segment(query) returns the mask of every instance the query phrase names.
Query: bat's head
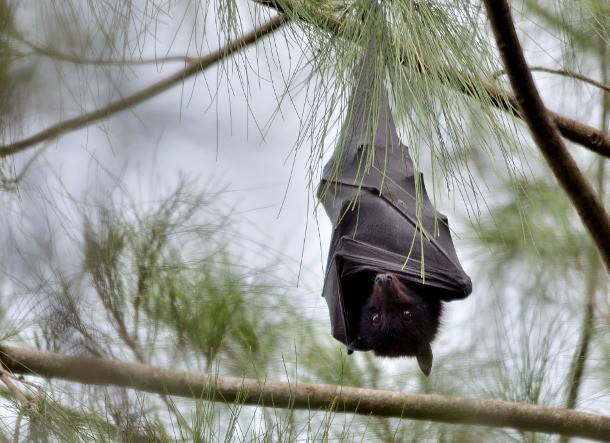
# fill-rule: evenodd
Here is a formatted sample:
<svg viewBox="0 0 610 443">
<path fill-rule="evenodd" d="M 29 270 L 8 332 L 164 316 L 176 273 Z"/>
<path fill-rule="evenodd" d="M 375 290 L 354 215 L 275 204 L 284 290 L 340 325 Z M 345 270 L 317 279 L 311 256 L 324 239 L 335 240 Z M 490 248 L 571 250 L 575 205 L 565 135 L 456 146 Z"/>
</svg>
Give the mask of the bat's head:
<svg viewBox="0 0 610 443">
<path fill-rule="evenodd" d="M 387 357 L 412 356 L 417 357 L 419 365 L 424 374 L 429 375 L 432 365 L 432 353 L 430 344 L 435 337 L 439 327 L 442 310 L 442 303 L 437 297 L 423 297 L 414 288 L 407 285 L 395 275 L 390 273 L 377 273 L 374 279 L 372 292 L 362 310 L 359 329 L 357 339 L 348 345 L 348 353 L 355 351 L 373 351 L 375 355 Z"/>
</svg>

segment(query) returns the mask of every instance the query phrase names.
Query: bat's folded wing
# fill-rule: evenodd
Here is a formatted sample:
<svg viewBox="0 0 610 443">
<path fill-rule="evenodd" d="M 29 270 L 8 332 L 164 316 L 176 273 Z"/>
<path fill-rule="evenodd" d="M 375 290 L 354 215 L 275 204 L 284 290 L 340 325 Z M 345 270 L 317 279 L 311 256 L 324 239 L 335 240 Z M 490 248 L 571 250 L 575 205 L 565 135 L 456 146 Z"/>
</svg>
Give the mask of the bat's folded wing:
<svg viewBox="0 0 610 443">
<path fill-rule="evenodd" d="M 334 249 L 329 261 L 324 288 L 324 294 L 329 308 L 331 323 L 331 334 L 338 340 L 346 344 L 356 339 L 355 335 L 357 330 L 361 311 L 371 290 L 374 277 L 379 272 L 390 272 L 396 274 L 405 281 L 417 287 L 425 298 L 426 293 L 445 301 L 467 298 L 472 289 L 471 281 L 461 268 L 456 268 L 447 261 L 448 267 L 443 267 L 433 263 L 426 264 L 423 276 L 421 262 L 413 257 L 407 261 L 405 256 L 375 246 L 350 237 L 342 236 L 337 241 L 333 241 Z"/>
<path fill-rule="evenodd" d="M 333 225 L 333 232 L 323 293 L 329 308 L 332 334 L 339 341 L 349 345 L 356 337 L 363 308 L 372 292 L 375 275 L 379 273 L 393 273 L 420 292 L 422 297 L 432 297 L 445 301 L 465 298 L 472 290 L 471 281 L 461 266 L 454 247 L 446 216 L 435 209 L 427 194 L 421 173 L 415 170 L 409 151 L 398 136 L 385 89 L 375 88 L 375 80 L 386 77 L 382 61 L 378 58 L 380 42 L 372 38 L 361 64 L 356 70 L 356 81 L 336 148 L 324 169 L 318 195 Z"/>
<path fill-rule="evenodd" d="M 414 258 L 408 258 L 403 255 L 397 254 L 348 237 L 341 237 L 333 257 L 337 264 L 338 275 L 339 279 L 348 278 L 357 273 L 370 271 L 375 272 L 393 273 L 410 283 L 420 286 L 423 291 L 434 290 L 436 296 L 442 300 L 447 301 L 464 298 L 470 294 L 472 287 L 470 278 L 460 269 L 453 267 L 442 267 L 434 263 L 429 263 L 422 267 L 420 261 Z"/>
</svg>

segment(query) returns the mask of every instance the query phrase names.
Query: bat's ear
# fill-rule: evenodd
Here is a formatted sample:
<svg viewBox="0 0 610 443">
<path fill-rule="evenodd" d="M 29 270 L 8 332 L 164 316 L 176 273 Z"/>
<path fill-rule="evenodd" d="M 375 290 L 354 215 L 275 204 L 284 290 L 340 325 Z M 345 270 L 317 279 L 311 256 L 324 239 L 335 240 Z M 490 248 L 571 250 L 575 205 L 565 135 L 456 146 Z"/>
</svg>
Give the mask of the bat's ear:
<svg viewBox="0 0 610 443">
<path fill-rule="evenodd" d="M 417 360 L 420 368 L 423 373 L 427 376 L 430 374 L 432 367 L 433 356 L 430 344 L 426 343 L 420 347 L 420 348 L 417 352 Z"/>
<path fill-rule="evenodd" d="M 358 337 L 358 338 L 350 343 L 347 347 L 347 354 L 349 355 L 353 354 L 354 351 L 364 351 L 368 350 L 364 348 L 361 337 Z"/>
</svg>

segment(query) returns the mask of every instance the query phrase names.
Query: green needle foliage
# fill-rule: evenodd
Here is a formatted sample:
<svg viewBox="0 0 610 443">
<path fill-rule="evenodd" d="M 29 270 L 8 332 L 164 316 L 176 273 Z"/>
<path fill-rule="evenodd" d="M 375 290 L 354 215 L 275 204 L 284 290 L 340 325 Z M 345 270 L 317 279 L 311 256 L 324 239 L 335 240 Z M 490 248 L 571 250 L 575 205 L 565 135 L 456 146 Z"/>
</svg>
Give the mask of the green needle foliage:
<svg viewBox="0 0 610 443">
<path fill-rule="evenodd" d="M 227 373 L 254 377 L 268 373 L 278 343 L 288 340 L 280 332 L 287 327 L 286 317 L 276 315 L 285 296 L 283 289 L 264 266 L 265 252 L 256 251 L 260 266 L 252 267 L 237 262 L 226 239 L 236 237 L 231 215 L 218 200 L 222 193 L 199 195 L 189 193 L 189 186 L 181 185 L 172 194 L 145 208 L 125 205 L 132 200 L 117 190 L 121 204 L 105 203 L 77 205 L 83 216 L 82 226 L 70 232 L 74 243 L 70 249 L 83 252 L 79 258 L 64 261 L 70 270 L 59 263 L 43 281 L 31 276 L 33 286 L 24 287 L 21 292 L 30 293 L 30 305 L 38 319 L 37 325 L 20 331 L 21 338 L 33 334 L 41 348 L 63 353 L 110 357 L 177 368 L 199 369 L 211 373 Z M 201 410 L 185 416 L 170 398 L 128 394 L 122 389 L 83 387 L 74 391 L 67 385 L 53 383 L 56 389 L 46 392 L 46 401 L 40 401 L 35 391 L 36 407 L 17 414 L 27 421 L 28 438 L 33 442 L 57 438 L 67 441 L 87 440 L 87 436 L 104 441 L 107 431 L 111 440 L 119 436 L 126 441 L 134 438 L 146 441 L 147 436 L 173 442 L 163 415 L 169 413 L 184 439 L 191 439 L 201 414 L 212 420 L 206 426 L 219 426 L 214 403 L 201 402 Z M 62 406 L 61 398 L 82 400 L 82 408 Z M 240 411 L 238 404 L 230 416 L 239 417 Z M 236 429 L 225 429 L 227 436 L 235 435 Z M 3 395 L 10 399 L 11 393 L 3 390 Z M 208 441 L 217 439 L 219 435 L 213 434 Z M 274 264 L 270 255 L 267 266 Z"/>
<path fill-rule="evenodd" d="M 297 148 L 313 145 L 309 168 L 314 185 L 326 147 L 342 140 L 328 139 L 343 117 L 349 122 L 350 116 L 344 114 L 356 73 L 354 69 L 374 37 L 375 47 L 370 68 L 374 73 L 373 100 L 377 100 L 389 84 L 395 116 L 401 123 L 401 134 L 418 168 L 422 158 L 431 158 L 433 166 L 458 192 L 478 195 L 478 190 L 468 178 L 469 166 L 464 157 L 453 155 L 458 150 L 470 152 L 474 144 L 484 152 L 502 152 L 507 167 L 512 171 L 516 168 L 509 160 L 519 149 L 506 134 L 507 115 L 495 112 L 494 103 L 484 87 L 498 68 L 497 60 L 493 57 L 484 26 L 484 17 L 477 2 L 422 2 L 402 1 L 382 2 L 378 8 L 373 8 L 371 0 L 357 0 L 352 2 L 328 3 L 325 7 L 307 2 L 285 2 L 285 9 L 294 19 L 309 24 L 303 30 L 315 56 L 311 61 L 314 74 L 308 93 L 311 113 L 303 117 Z M 485 137 L 469 130 L 468 121 L 488 130 Z M 376 126 L 378 115 L 369 115 L 370 128 Z M 368 157 L 362 167 L 364 172 L 371 167 L 373 159 Z"/>
<path fill-rule="evenodd" d="M 105 195 L 101 184 L 87 176 L 100 198 L 75 198 L 79 193 L 60 184 L 65 166 L 53 168 L 57 153 L 84 146 L 97 162 L 100 147 L 119 154 L 144 133 L 126 127 L 119 143 L 114 137 L 123 117 L 104 120 L 99 126 L 108 140 L 77 131 L 71 139 L 58 130 L 40 148 L 1 160 L 0 252 L 0 335 L 2 342 L 72 355 L 98 356 L 219 375 L 298 382 L 318 382 L 365 388 L 491 398 L 607 413 L 610 381 L 610 306 L 608 277 L 579 217 L 540 159 L 513 110 L 497 109 L 509 90 L 480 1 L 347 0 L 266 0 L 49 2 L 0 1 L 0 135 L 7 146 L 56 123 L 117 102 L 227 44 L 279 9 L 291 19 L 281 29 L 215 65 L 181 90 L 184 105 L 208 110 L 245 101 L 245 106 L 217 125 L 217 131 L 233 131 L 243 116 L 264 139 L 289 111 L 297 116 L 299 125 L 294 146 L 285 146 L 284 157 L 293 156 L 294 169 L 307 171 L 312 196 L 328 151 L 341 144 L 340 129 L 351 117 L 347 111 L 358 62 L 372 40 L 372 92 L 377 100 L 387 89 L 400 134 L 419 170 L 423 170 L 430 198 L 449 215 L 460 255 L 475 284 L 475 293 L 465 301 L 447 305 L 446 323 L 434 346 L 435 367 L 429 379 L 423 377 L 412 360 L 387 361 L 365 354 L 350 356 L 330 337 L 324 304 L 319 295 L 323 272 L 243 237 L 238 212 L 227 207 L 225 193 L 182 183 L 171 192 L 147 199 L 135 196 L 116 185 Z M 200 441 L 470 441 L 554 441 L 554 437 L 501 429 L 345 414 L 337 402 L 318 410 L 243 405 L 243 398 L 224 404 L 213 389 L 194 401 L 106 386 L 90 386 L 29 376 L 13 382 L 26 398 L 25 404 L 6 384 L 0 384 L 0 441 Z M 528 1 L 512 4 L 529 64 L 565 72 L 534 72 L 547 107 L 607 131 L 610 123 L 610 95 L 570 75 L 568 69 L 610 84 L 610 12 L 606 0 Z M 606 163 L 575 145 L 569 149 L 609 208 Z M 262 98 L 278 108 L 263 118 L 255 114 L 256 90 L 270 82 L 273 93 Z M 156 104 L 134 108 L 147 130 L 156 124 L 148 115 L 165 111 Z M 183 155 L 174 141 L 158 146 Z M 194 98 L 201 88 L 208 94 L 204 103 Z M 368 126 L 376 127 L 378 115 L 369 115 Z M 372 167 L 373 158 L 366 158 L 361 171 Z"/>
</svg>

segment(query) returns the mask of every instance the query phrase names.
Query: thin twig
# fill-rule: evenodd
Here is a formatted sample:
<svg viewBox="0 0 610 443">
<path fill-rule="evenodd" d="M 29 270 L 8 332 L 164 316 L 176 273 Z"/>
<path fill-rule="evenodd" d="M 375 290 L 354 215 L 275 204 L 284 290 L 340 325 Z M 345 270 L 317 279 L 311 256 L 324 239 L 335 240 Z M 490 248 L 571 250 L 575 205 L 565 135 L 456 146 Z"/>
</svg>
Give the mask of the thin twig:
<svg viewBox="0 0 610 443">
<path fill-rule="evenodd" d="M 566 403 L 566 407 L 571 409 L 576 407 L 583 378 L 590 343 L 594 335 L 594 324 L 596 309 L 596 294 L 599 288 L 599 273 L 600 267 L 599 258 L 592 250 L 586 268 L 587 276 L 585 313 L 581 330 L 580 340 L 572 361 L 571 369 L 568 378 L 568 387 Z M 600 198 L 604 199 L 606 176 L 605 165 L 606 159 L 600 158 L 597 163 L 596 185 Z M 610 46 L 602 41 L 600 51 L 602 79 L 607 82 L 610 78 L 610 72 L 607 70 L 610 56 Z M 602 129 L 607 130 L 609 125 L 610 107 L 610 97 L 602 95 L 601 100 L 602 111 L 600 125 Z M 559 443 L 567 443 L 570 438 L 562 436 Z"/>
<path fill-rule="evenodd" d="M 119 112 L 129 109 L 142 102 L 151 98 L 177 84 L 215 64 L 256 41 L 262 37 L 273 32 L 287 22 L 288 18 L 284 15 L 279 15 L 270 19 L 250 32 L 243 35 L 220 49 L 200 58 L 189 64 L 183 69 L 170 76 L 123 99 L 99 109 L 59 123 L 47 128 L 32 136 L 8 145 L 0 146 L 0 159 L 25 150 L 43 141 L 55 138 L 66 133 L 86 126 L 96 121 L 104 119 Z"/>
<path fill-rule="evenodd" d="M 55 138 L 63 134 L 83 127 L 129 108 L 134 105 L 153 97 L 157 94 L 181 82 L 185 78 L 205 69 L 228 55 L 221 56 L 214 60 L 210 61 L 218 52 L 202 58 L 178 73 L 117 103 L 110 104 L 101 109 L 52 126 L 28 138 L 0 147 L 0 158 L 6 157 L 24 150 L 42 141 Z M 548 111 L 556 123 L 564 137 L 603 156 L 610 158 L 610 134 L 563 115 Z M 475 88 L 468 86 L 462 81 L 452 81 L 459 78 L 465 79 L 470 76 L 447 67 L 447 77 L 442 77 L 448 85 L 475 99 L 480 99 L 478 91 L 485 90 L 493 105 L 502 110 L 514 112 L 518 108 L 513 96 L 489 83 L 480 84 L 481 88 Z M 298 18 L 315 25 L 336 35 L 343 23 L 333 17 L 321 15 L 317 21 L 311 16 L 299 16 Z M 274 8 L 280 12 L 290 12 L 291 16 L 295 16 L 288 1 L 283 1 L 281 6 L 276 1 L 268 0 L 252 0 L 260 4 Z M 269 33 L 261 28 L 259 37 Z M 277 20 L 287 21 L 286 16 L 278 16 Z M 193 65 L 201 65 L 200 69 L 192 70 Z M 522 118 L 517 111 L 515 116 Z M 482 83 L 472 78 L 477 83 Z"/>
<path fill-rule="evenodd" d="M 556 112 L 546 109 L 546 110 L 552 121 L 554 121 L 561 133 L 565 138 L 605 157 L 610 158 L 610 134 L 608 133 Z M 476 99 L 480 96 L 480 91 L 485 90 L 492 105 L 501 110 L 508 112 L 523 120 L 519 106 L 518 98 L 513 94 L 505 91 L 495 86 L 490 82 L 482 82 L 464 74 L 460 80 L 461 73 L 449 70 L 445 79 L 452 87 L 467 95 Z M 463 79 L 469 79 L 465 82 Z"/>
<path fill-rule="evenodd" d="M 200 57 L 184 55 L 176 55 L 159 58 L 110 59 L 98 58 L 97 59 L 83 58 L 47 49 L 49 50 L 36 50 L 30 53 L 21 53 L 20 57 L 43 56 L 78 65 L 132 66 L 153 65 L 162 65 L 169 62 L 175 62 L 188 64 L 195 63 L 200 59 Z"/>
<path fill-rule="evenodd" d="M 200 57 L 183 55 L 168 56 L 161 58 L 151 58 L 129 59 L 125 58 L 115 59 L 95 58 L 95 59 L 79 57 L 74 55 L 64 53 L 51 48 L 40 46 L 23 38 L 19 39 L 31 48 L 33 52 L 24 52 L 19 54 L 20 57 L 42 56 L 78 65 L 115 65 L 120 66 L 133 65 L 160 65 L 169 62 L 179 62 L 187 64 L 199 62 Z"/>
<path fill-rule="evenodd" d="M 13 183 L 16 185 L 22 180 L 26 173 L 29 169 L 40 156 L 51 144 L 50 142 L 47 142 L 35 152 L 33 156 L 28 160 L 22 170 L 17 174 L 13 180 Z"/>
<path fill-rule="evenodd" d="M 17 387 L 12 381 L 9 373 L 0 365 L 0 381 L 2 381 L 15 398 L 18 400 L 21 405 L 22 409 L 29 409 L 33 407 L 33 403 L 29 401 L 21 391 Z"/>
<path fill-rule="evenodd" d="M 605 91 L 610 92 L 610 85 L 593 79 L 575 71 L 568 70 L 556 68 L 551 68 L 540 66 L 529 66 L 530 71 L 535 71 L 551 73 L 573 78 L 577 79 L 590 84 Z M 493 79 L 506 74 L 506 70 L 499 70 L 492 75 Z"/>
<path fill-rule="evenodd" d="M 495 86 L 490 82 L 483 82 L 468 74 L 446 66 L 444 76 L 440 76 L 441 80 L 448 86 L 476 100 L 481 100 L 481 92 L 485 92 L 492 105 L 501 110 L 510 112 L 517 117 L 523 119 L 520 113 L 517 99 L 511 94 Z M 610 158 L 610 134 L 569 117 L 547 110 L 562 134 L 567 139 L 603 156 Z M 285 13 L 291 17 L 320 28 L 330 33 L 334 36 L 357 35 L 360 31 L 359 25 L 341 21 L 329 14 L 321 13 L 314 15 L 310 10 L 308 14 L 301 13 L 299 9 L 294 7 L 296 0 L 251 0 L 257 3 Z M 407 61 L 414 57 L 407 57 L 405 48 L 399 48 L 403 52 L 402 59 Z"/>
<path fill-rule="evenodd" d="M 591 260 L 586 290 L 585 313 L 583 320 L 580 337 L 576 353 L 574 354 L 571 366 L 567 389 L 566 409 L 575 409 L 584 371 L 590 343 L 593 336 L 595 312 L 595 298 L 597 287 L 598 277 L 598 257 L 596 256 Z"/>
<path fill-rule="evenodd" d="M 137 361 L 142 364 L 149 364 L 142 351 L 138 343 L 136 338 L 129 333 L 127 326 L 124 320 L 122 311 L 110 301 L 114 299 L 113 294 L 106 294 L 105 288 L 103 288 L 98 280 L 94 278 L 94 284 L 99 298 L 109 316 L 110 320 L 116 325 L 116 329 L 119 336 L 127 347 L 132 351 Z M 159 396 L 171 413 L 173 413 L 182 426 L 193 436 L 192 428 L 182 415 L 178 409 L 165 393 L 160 393 Z"/>
<path fill-rule="evenodd" d="M 392 417 L 517 429 L 527 431 L 570 435 L 610 442 L 610 417 L 559 408 L 493 400 L 375 390 L 342 386 L 305 383 L 296 383 L 217 376 L 204 373 L 167 369 L 130 362 L 79 356 L 67 356 L 54 353 L 22 349 L 0 344 L 0 361 L 14 373 L 30 373 L 46 378 L 57 378 L 85 384 L 122 386 L 140 391 L 234 404 L 314 410 L 333 408 L 335 413 L 354 413 L 367 416 Z"/>
<path fill-rule="evenodd" d="M 24 412 L 23 410 L 20 410 L 17 417 L 15 425 L 15 429 L 13 437 L 13 443 L 19 443 L 21 424 Z"/>
<path fill-rule="evenodd" d="M 561 137 L 556 124 L 551 118 L 544 105 L 529 70 L 515 29 L 508 0 L 485 0 L 484 4 L 491 23 L 494 35 L 523 117 L 529 128 L 534 140 L 559 183 L 570 199 L 596 246 L 609 273 L 610 268 L 610 219 L 600 199 L 569 153 Z"/>
<path fill-rule="evenodd" d="M 191 63 L 199 61 L 199 57 L 178 55 L 161 58 L 120 59 L 90 58 L 85 58 L 70 54 L 67 54 L 50 47 L 39 45 L 13 30 L 9 35 L 13 39 L 24 44 L 30 48 L 32 52 L 18 52 L 17 56 L 23 58 L 33 56 L 43 56 L 74 64 L 91 65 L 117 65 L 121 66 L 130 65 L 143 65 L 154 64 L 158 65 L 167 62 L 176 62 Z"/>
</svg>

